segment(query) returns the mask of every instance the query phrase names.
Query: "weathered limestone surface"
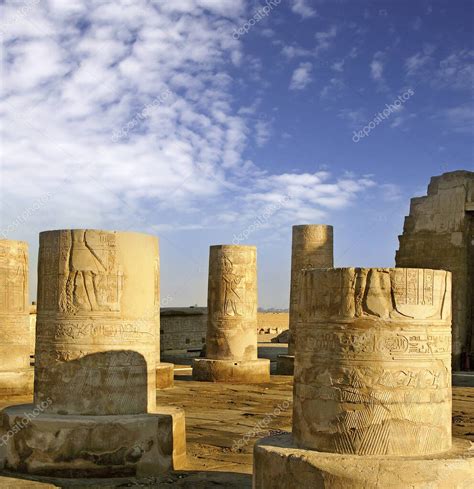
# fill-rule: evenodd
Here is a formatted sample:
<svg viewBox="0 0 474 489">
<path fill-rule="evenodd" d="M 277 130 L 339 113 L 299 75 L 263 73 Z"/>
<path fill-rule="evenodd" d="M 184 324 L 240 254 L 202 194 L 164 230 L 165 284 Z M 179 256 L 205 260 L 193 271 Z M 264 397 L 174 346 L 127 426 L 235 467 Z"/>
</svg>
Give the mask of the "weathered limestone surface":
<svg viewBox="0 0 474 489">
<path fill-rule="evenodd" d="M 0 395 L 5 396 L 30 394 L 33 389 L 33 370 L 30 366 L 30 352 L 28 285 L 28 246 L 26 242 L 7 240 L 0 240 Z"/>
<path fill-rule="evenodd" d="M 469 489 L 474 486 L 474 454 L 470 447 L 471 443 L 467 440 L 456 439 L 451 449 L 443 453 L 416 457 L 374 456 L 343 455 L 297 448 L 292 444 L 291 435 L 278 435 L 259 440 L 254 448 L 254 489 L 290 489 L 301 488 L 324 489 Z"/>
<path fill-rule="evenodd" d="M 461 363 L 461 354 L 471 355 L 471 369 L 474 364 L 474 303 L 472 290 L 474 285 L 474 172 L 464 171 L 455 171 L 432 178 L 428 188 L 427 196 L 411 199 L 410 214 L 405 219 L 403 234 L 399 237 L 400 245 L 396 255 L 396 266 L 401 267 L 423 267 L 450 270 L 453 275 L 453 369 L 466 368 L 466 359 Z"/>
<path fill-rule="evenodd" d="M 162 355 L 165 353 L 185 353 L 189 351 L 194 351 L 202 349 L 205 344 L 206 339 L 207 319 L 207 308 L 203 307 L 171 308 L 162 308 L 160 317 L 161 327 L 160 348 Z"/>
<path fill-rule="evenodd" d="M 314 224 L 310 225 L 297 225 L 292 227 L 292 247 L 291 270 L 290 295 L 289 320 L 290 335 L 288 349 L 288 355 L 283 355 L 278 359 L 277 368 L 277 373 L 288 375 L 293 375 L 294 365 L 295 346 L 297 337 L 298 307 L 298 302 L 300 271 L 305 268 L 329 268 L 334 266 L 333 247 L 333 227 L 329 225 L 323 225 Z"/>
<path fill-rule="evenodd" d="M 230 376 L 234 382 L 251 382 L 253 377 L 255 382 L 259 382 L 263 379 L 269 379 L 270 360 L 258 359 L 257 354 L 257 281 L 256 248 L 252 246 L 220 245 L 210 247 L 208 297 L 208 326 L 206 338 L 206 358 L 194 360 L 193 375 L 196 380 L 229 381 Z M 251 371 L 250 364 L 254 368 L 255 377 Z"/>
<path fill-rule="evenodd" d="M 160 407 L 159 413 L 113 416 L 92 416 L 70 415 L 66 416 L 55 414 L 32 416 L 26 428 L 19 431 L 15 436 L 15 443 L 7 444 L 7 470 L 19 470 L 26 473 L 59 477 L 101 477 L 146 476 L 163 473 L 174 467 L 181 467 L 185 464 L 186 456 L 184 412 L 180 409 L 169 407 Z M 17 405 L 5 409 L 2 414 L 4 432 L 9 433 L 25 418 L 25 414 L 33 414 L 33 405 Z"/>
<path fill-rule="evenodd" d="M 155 408 L 156 309 L 159 304 L 156 270 L 158 258 L 158 241 L 155 237 L 138 233 L 89 230 L 44 231 L 40 236 L 35 368 L 35 404 L 51 398 L 50 412 L 65 414 L 86 414 L 95 415 L 144 413 Z"/>
<path fill-rule="evenodd" d="M 330 268 L 324 269 L 306 269 L 301 272 L 298 306 L 299 316 L 295 362 L 292 436 L 274 436 L 258 441 L 254 453 L 254 489 L 286 489 L 291 487 L 340 488 L 387 487 L 398 489 L 409 487 L 430 489 L 453 488 L 465 489 L 474 482 L 474 453 L 468 444 L 456 441 L 452 445 L 451 428 L 451 273 L 439 270 L 401 268 L 397 269 Z"/>
<path fill-rule="evenodd" d="M 5 468 L 14 471 L 67 476 L 107 476 L 124 473 L 143 474 L 160 473 L 178 465 L 185 457 L 184 415 L 182 411 L 156 407 L 156 349 L 157 313 L 159 306 L 158 241 L 156 237 L 138 233 L 76 229 L 44 232 L 40 234 L 34 400 L 37 412 L 30 406 L 27 426 L 15 431 L 14 427 L 25 406 L 7 408 L 2 412 L 3 430 L 8 436 Z"/>
<path fill-rule="evenodd" d="M 451 365 L 450 361 L 451 281 L 450 272 L 423 269 L 371 269 L 337 268 L 302 271 L 302 288 L 295 374 L 293 435 L 297 446 L 320 451 L 364 455 L 421 455 L 449 450 L 451 444 Z"/>
</svg>

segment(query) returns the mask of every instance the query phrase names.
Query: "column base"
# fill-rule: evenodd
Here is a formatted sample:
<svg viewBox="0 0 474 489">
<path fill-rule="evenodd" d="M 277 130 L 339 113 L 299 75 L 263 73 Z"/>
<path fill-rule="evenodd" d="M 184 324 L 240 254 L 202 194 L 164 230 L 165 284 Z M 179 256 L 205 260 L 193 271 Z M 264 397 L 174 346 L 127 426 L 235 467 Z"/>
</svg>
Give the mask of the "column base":
<svg viewBox="0 0 474 489">
<path fill-rule="evenodd" d="M 263 383 L 270 381 L 270 360 L 266 359 L 261 359 L 245 361 L 221 360 L 202 358 L 195 358 L 193 361 L 193 379 L 199 381 L 238 383 Z"/>
<path fill-rule="evenodd" d="M 0 397 L 21 396 L 33 394 L 34 374 L 34 367 L 30 367 L 24 369 L 12 371 L 0 371 Z"/>
<path fill-rule="evenodd" d="M 156 389 L 162 389 L 169 388 L 174 386 L 174 364 L 161 362 L 156 364 Z"/>
<path fill-rule="evenodd" d="M 310 487 L 314 489 L 378 489 L 382 488 L 399 489 L 466 489 L 474 486 L 474 451 L 470 449 L 471 441 L 453 438 L 453 449 L 440 454 L 410 457 L 343 455 L 296 448 L 292 443 L 291 433 L 264 438 L 258 441 L 254 448 L 254 462 L 253 489 L 292 489 L 296 487 Z"/>
<path fill-rule="evenodd" d="M 277 364 L 276 371 L 277 375 L 294 375 L 294 363 L 295 355 L 277 355 Z"/>
<path fill-rule="evenodd" d="M 132 415 L 85 416 L 77 415 L 60 415 L 41 412 L 41 408 L 26 404 L 7 407 L 1 413 L 2 426 L 0 430 L 0 460 L 0 466 L 9 471 L 43 476 L 72 478 L 105 477 L 155 476 L 173 469 L 183 468 L 186 460 L 186 448 L 184 411 L 177 408 L 159 407 L 155 413 Z"/>
</svg>

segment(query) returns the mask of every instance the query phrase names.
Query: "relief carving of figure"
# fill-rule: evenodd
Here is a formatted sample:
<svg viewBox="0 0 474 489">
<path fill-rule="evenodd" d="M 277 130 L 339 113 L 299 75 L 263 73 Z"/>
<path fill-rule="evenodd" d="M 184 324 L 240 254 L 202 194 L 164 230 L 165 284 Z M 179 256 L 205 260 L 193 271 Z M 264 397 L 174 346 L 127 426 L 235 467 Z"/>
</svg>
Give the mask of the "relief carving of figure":
<svg viewBox="0 0 474 489">
<path fill-rule="evenodd" d="M 224 315 L 231 316 L 241 316 L 237 310 L 237 301 L 242 300 L 236 290 L 243 277 L 235 274 L 233 270 L 234 269 L 232 261 L 228 257 L 224 256 L 224 271 L 223 275 L 224 287 Z"/>
<path fill-rule="evenodd" d="M 101 310 L 97 298 L 97 281 L 100 274 L 108 271 L 106 266 L 88 242 L 85 230 L 73 230 L 69 261 L 69 272 L 65 289 L 61 295 L 60 306 L 62 310 L 69 312 L 75 312 L 78 310 L 87 310 L 94 311 Z"/>
</svg>

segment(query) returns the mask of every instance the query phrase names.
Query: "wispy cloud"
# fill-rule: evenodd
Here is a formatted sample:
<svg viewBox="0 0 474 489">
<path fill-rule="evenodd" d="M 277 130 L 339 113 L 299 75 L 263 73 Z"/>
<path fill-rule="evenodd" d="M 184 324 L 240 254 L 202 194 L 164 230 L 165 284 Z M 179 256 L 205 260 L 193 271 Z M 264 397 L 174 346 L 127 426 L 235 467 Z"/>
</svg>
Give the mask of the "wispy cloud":
<svg viewBox="0 0 474 489">
<path fill-rule="evenodd" d="M 315 17 L 317 13 L 315 9 L 308 4 L 311 3 L 306 0 L 291 0 L 291 8 L 293 12 L 297 14 L 306 19 L 307 18 Z"/>
<path fill-rule="evenodd" d="M 322 52 L 327 50 L 331 47 L 333 42 L 336 37 L 337 33 L 337 28 L 333 25 L 326 31 L 320 31 L 315 33 L 316 43 L 315 52 L 317 56 Z"/>
<path fill-rule="evenodd" d="M 378 81 L 383 81 L 384 61 L 385 56 L 383 52 L 379 51 L 374 54 L 374 55 L 370 65 L 371 76 L 373 80 Z"/>
<path fill-rule="evenodd" d="M 294 71 L 290 83 L 290 87 L 289 85 L 290 90 L 301 90 L 305 88 L 312 80 L 311 72 L 312 70 L 312 65 L 310 62 L 300 63 L 300 64 Z"/>
</svg>

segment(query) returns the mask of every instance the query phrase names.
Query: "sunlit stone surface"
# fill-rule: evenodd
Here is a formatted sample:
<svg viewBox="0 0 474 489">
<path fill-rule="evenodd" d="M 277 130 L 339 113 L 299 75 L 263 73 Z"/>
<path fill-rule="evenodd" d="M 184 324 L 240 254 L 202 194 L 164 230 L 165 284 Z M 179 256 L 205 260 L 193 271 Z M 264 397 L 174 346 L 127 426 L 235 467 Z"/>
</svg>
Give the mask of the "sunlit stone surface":
<svg viewBox="0 0 474 489">
<path fill-rule="evenodd" d="M 269 360 L 258 359 L 257 352 L 257 277 L 256 248 L 252 246 L 220 245 L 210 247 L 208 299 L 208 325 L 206 339 L 206 359 L 195 359 L 193 367 L 193 375 L 196 380 L 237 382 L 261 382 L 269 379 Z"/>
<path fill-rule="evenodd" d="M 179 465 L 185 458 L 184 414 L 181 410 L 164 407 L 156 408 L 156 318 L 159 305 L 158 241 L 155 237 L 139 233 L 77 229 L 42 232 L 40 236 L 34 401 L 39 414 L 30 406 L 15 406 L 3 410 L 3 428 L 8 434 L 26 411 L 32 413 L 27 429 L 21 429 L 8 439 L 6 466 L 10 470 L 40 474 L 60 475 L 65 477 L 126 475 L 159 473 Z"/>
<path fill-rule="evenodd" d="M 279 356 L 277 364 L 277 373 L 284 375 L 292 375 L 294 370 L 294 358 L 297 333 L 298 309 L 298 300 L 300 273 L 303 268 L 324 268 L 333 267 L 334 263 L 333 252 L 333 227 L 329 225 L 309 224 L 311 225 L 297 225 L 292 227 L 292 247 L 291 268 L 290 301 L 289 313 L 290 319 L 289 325 L 290 333 L 288 348 L 288 355 L 283 355 Z"/>
<path fill-rule="evenodd" d="M 23 395 L 32 393 L 33 387 L 33 370 L 30 366 L 30 350 L 28 284 L 28 246 L 25 242 L 9 240 L 0 240 L 0 396 Z"/>
<path fill-rule="evenodd" d="M 390 487 L 394 489 L 417 488 L 464 488 L 474 484 L 474 455 L 467 442 L 451 439 L 451 274 L 446 271 L 426 269 L 339 268 L 335 269 L 307 269 L 302 271 L 298 304 L 299 317 L 295 356 L 293 434 L 268 437 L 257 442 L 254 452 L 254 489 L 288 489 L 292 487 L 337 488 Z"/>
</svg>

